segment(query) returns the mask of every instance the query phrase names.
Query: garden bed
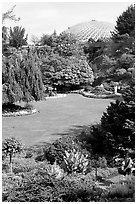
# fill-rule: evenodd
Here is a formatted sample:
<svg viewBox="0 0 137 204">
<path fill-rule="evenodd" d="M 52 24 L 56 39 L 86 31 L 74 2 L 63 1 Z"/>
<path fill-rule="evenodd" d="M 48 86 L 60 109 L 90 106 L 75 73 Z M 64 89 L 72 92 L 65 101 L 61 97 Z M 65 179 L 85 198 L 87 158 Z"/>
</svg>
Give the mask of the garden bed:
<svg viewBox="0 0 137 204">
<path fill-rule="evenodd" d="M 29 115 L 37 113 L 37 110 L 35 108 L 34 109 L 32 105 L 28 104 L 26 104 L 23 108 L 21 105 L 11 104 L 4 104 L 2 107 L 2 116 L 5 117 L 9 117 L 13 116 L 14 117 L 16 116 Z"/>
<path fill-rule="evenodd" d="M 22 110 L 15 112 L 2 113 L 2 116 L 5 117 L 9 117 L 14 116 L 12 117 L 18 116 L 29 115 L 37 113 L 37 110 L 35 109 L 31 110 Z"/>
<path fill-rule="evenodd" d="M 87 92 L 83 92 L 85 91 L 81 92 L 82 95 L 86 97 L 91 98 L 104 99 L 113 98 L 117 97 L 121 97 L 121 94 L 120 93 L 114 94 L 95 94 Z"/>
<path fill-rule="evenodd" d="M 70 92 L 76 94 L 81 94 L 82 96 L 90 98 L 103 99 L 108 99 L 115 98 L 119 97 L 120 99 L 121 95 L 120 93 L 115 94 L 109 93 L 111 94 L 106 93 L 108 94 L 96 94 L 84 91 L 85 90 L 78 90 Z"/>
</svg>

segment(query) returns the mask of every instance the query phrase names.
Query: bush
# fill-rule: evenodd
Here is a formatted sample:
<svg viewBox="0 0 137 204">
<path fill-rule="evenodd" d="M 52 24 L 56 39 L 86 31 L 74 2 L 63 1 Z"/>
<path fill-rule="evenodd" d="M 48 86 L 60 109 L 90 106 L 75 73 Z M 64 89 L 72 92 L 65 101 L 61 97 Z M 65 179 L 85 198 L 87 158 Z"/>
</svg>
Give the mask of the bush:
<svg viewBox="0 0 137 204">
<path fill-rule="evenodd" d="M 66 169 L 68 173 L 74 173 L 72 172 L 76 173 L 77 172 L 85 174 L 87 170 L 89 163 L 88 159 L 88 155 L 84 155 L 83 153 L 76 150 L 76 149 L 72 149 L 74 150 L 66 151 L 65 149 L 64 160 L 66 167 Z"/>
<path fill-rule="evenodd" d="M 83 151 L 83 155 L 84 154 L 88 153 L 89 154 L 87 151 L 82 148 L 81 143 L 78 139 L 79 138 L 75 137 L 67 136 L 69 137 L 61 138 L 58 140 L 57 140 L 52 144 L 47 147 L 48 148 L 43 149 L 44 152 L 42 156 L 43 159 L 47 159 L 52 165 L 55 161 L 56 160 L 59 165 L 64 166 L 64 161 L 65 151 L 70 151 L 74 149 L 79 152 Z"/>
</svg>

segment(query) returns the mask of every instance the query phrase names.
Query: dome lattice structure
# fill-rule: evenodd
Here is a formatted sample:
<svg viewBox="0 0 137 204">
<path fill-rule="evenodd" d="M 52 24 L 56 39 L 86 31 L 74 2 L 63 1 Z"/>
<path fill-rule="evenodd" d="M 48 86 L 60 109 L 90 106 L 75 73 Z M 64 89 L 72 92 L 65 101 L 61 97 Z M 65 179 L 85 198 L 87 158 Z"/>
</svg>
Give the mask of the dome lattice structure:
<svg viewBox="0 0 137 204">
<path fill-rule="evenodd" d="M 111 36 L 111 32 L 114 31 L 114 27 L 116 27 L 112 24 L 107 22 L 98 21 L 94 20 L 90 20 L 92 21 L 77 24 L 73 26 L 70 27 L 65 31 L 64 32 L 73 34 L 74 35 L 78 38 L 77 39 L 83 42 L 87 41 L 91 38 L 96 41 L 101 38 L 101 39 L 105 39 L 110 37 Z"/>
</svg>

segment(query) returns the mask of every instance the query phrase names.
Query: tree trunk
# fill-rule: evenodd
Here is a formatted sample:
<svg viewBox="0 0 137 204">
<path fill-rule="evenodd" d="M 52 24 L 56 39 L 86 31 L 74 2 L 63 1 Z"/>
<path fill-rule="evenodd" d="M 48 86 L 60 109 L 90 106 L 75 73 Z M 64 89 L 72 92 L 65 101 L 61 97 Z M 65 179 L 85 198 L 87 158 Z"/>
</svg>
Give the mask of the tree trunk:
<svg viewBox="0 0 137 204">
<path fill-rule="evenodd" d="M 12 152 L 10 155 L 10 171 L 12 174 Z"/>
<path fill-rule="evenodd" d="M 97 168 L 96 166 L 95 177 L 96 175 L 96 181 L 97 179 Z"/>
</svg>

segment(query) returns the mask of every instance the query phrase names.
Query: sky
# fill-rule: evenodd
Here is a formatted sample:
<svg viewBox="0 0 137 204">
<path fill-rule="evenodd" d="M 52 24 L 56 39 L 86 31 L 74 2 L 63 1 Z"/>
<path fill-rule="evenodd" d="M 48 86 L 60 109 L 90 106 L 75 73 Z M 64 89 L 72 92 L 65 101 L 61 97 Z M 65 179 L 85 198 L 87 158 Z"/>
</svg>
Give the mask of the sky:
<svg viewBox="0 0 137 204">
<path fill-rule="evenodd" d="M 5 25 L 9 27 L 20 26 L 24 27 L 28 36 L 28 41 L 31 42 L 32 35 L 40 37 L 44 34 L 52 34 L 56 29 L 57 34 L 76 24 L 93 20 L 104 21 L 109 22 L 115 25 L 118 16 L 122 14 L 127 8 L 129 6 L 135 2 L 129 1 L 125 2 L 121 1 L 121 2 L 117 1 L 111 2 L 112 1 L 106 2 L 99 1 L 94 2 L 90 1 L 86 2 L 61 1 L 61 2 L 54 1 L 46 2 L 25 2 L 3 1 L 2 4 L 2 13 L 6 12 L 12 8 L 12 6 L 16 5 L 13 13 L 18 17 L 22 18 L 20 21 L 15 23 L 11 21 L 5 21 Z"/>
</svg>

